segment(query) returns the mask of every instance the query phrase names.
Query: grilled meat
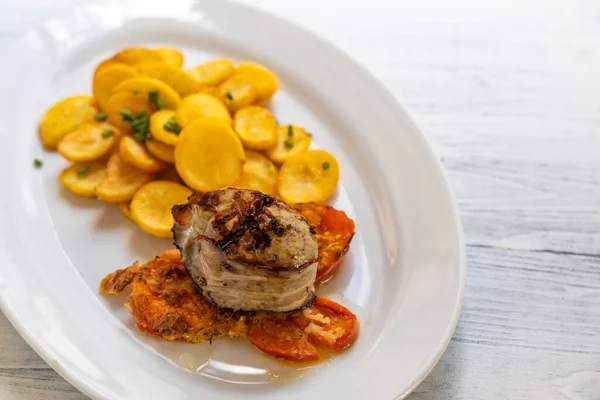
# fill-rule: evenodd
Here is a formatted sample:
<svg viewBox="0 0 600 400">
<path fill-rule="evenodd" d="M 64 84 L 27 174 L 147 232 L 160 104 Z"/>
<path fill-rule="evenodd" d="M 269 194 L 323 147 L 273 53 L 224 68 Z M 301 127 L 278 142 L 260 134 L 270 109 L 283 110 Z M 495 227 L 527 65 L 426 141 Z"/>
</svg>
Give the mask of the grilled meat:
<svg viewBox="0 0 600 400">
<path fill-rule="evenodd" d="M 185 266 L 204 295 L 218 306 L 238 310 L 247 310 L 285 312 L 309 306 L 314 298 L 314 285 L 319 257 L 315 230 L 299 212 L 286 204 L 268 195 L 256 191 L 231 188 L 217 191 L 192 195 L 186 204 L 173 207 L 174 224 L 173 229 L 175 244 L 179 249 Z"/>
</svg>

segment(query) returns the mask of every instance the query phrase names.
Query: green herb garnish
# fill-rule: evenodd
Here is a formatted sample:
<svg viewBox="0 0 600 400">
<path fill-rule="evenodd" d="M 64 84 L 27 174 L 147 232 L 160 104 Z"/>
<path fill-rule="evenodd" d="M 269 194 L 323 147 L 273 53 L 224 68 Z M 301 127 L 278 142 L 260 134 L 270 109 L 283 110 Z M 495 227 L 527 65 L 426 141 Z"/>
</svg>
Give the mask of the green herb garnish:
<svg viewBox="0 0 600 400">
<path fill-rule="evenodd" d="M 171 117 L 163 126 L 163 128 L 167 131 L 177 135 L 180 133 L 180 128 L 177 124 L 175 120 L 175 117 Z"/>
<path fill-rule="evenodd" d="M 102 131 L 102 137 L 107 138 L 113 135 L 113 131 L 109 129 Z"/>
<path fill-rule="evenodd" d="M 129 122 L 133 121 L 133 115 L 131 111 L 124 109 L 123 109 L 119 111 L 123 121 L 129 121 Z"/>
<path fill-rule="evenodd" d="M 100 112 L 95 115 L 95 119 L 98 121 L 103 121 L 107 120 L 107 116 L 106 112 Z"/>
<path fill-rule="evenodd" d="M 145 112 L 141 112 L 143 113 L 138 114 L 136 118 L 131 123 L 134 130 L 134 134 L 133 136 L 135 140 L 139 142 L 143 142 L 152 138 L 152 136 L 149 130 L 150 120 L 149 116 Z"/>
<path fill-rule="evenodd" d="M 38 159 L 34 159 L 33 164 L 35 168 L 41 168 L 43 166 L 43 162 L 42 161 Z"/>
<path fill-rule="evenodd" d="M 284 143 L 285 147 L 289 149 L 291 149 L 294 145 L 294 143 L 290 140 L 286 140 Z"/>
<path fill-rule="evenodd" d="M 225 95 L 226 98 L 230 101 L 234 100 L 233 99 L 233 97 L 231 93 L 230 92 L 226 92 Z"/>
<path fill-rule="evenodd" d="M 326 170 L 330 168 L 330 163 L 328 162 L 324 162 L 322 165 L 323 170 Z"/>
<path fill-rule="evenodd" d="M 162 100 L 159 95 L 159 91 L 150 91 L 148 94 L 149 101 L 153 104 L 160 110 L 165 108 L 165 106 Z"/>
<path fill-rule="evenodd" d="M 292 125 L 288 125 L 288 137 L 292 138 L 294 133 L 293 131 L 293 127 Z"/>
<path fill-rule="evenodd" d="M 84 165 L 77 169 L 77 174 L 79 175 L 83 175 L 89 171 L 90 167 L 89 165 Z"/>
</svg>

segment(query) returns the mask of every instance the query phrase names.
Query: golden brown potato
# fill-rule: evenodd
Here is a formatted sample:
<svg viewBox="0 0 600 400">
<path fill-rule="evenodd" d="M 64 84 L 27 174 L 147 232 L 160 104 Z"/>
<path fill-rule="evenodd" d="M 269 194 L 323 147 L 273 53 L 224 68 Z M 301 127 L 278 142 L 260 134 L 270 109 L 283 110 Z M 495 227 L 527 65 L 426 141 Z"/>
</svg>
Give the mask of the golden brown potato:
<svg viewBox="0 0 600 400">
<path fill-rule="evenodd" d="M 109 100 L 113 93 L 114 88 L 123 81 L 136 76 L 137 72 L 132 67 L 122 63 L 113 62 L 100 70 L 95 75 L 93 79 L 93 95 L 101 109 L 107 111 Z"/>
<path fill-rule="evenodd" d="M 148 152 L 158 159 L 162 161 L 170 164 L 174 163 L 174 146 L 170 146 L 159 141 L 154 139 L 146 140 L 145 144 Z"/>
<path fill-rule="evenodd" d="M 267 158 L 258 152 L 250 151 L 245 151 L 246 161 L 243 167 L 243 171 L 241 177 L 231 186 L 239 188 L 256 190 L 273 196 L 277 196 L 277 191 L 278 171 L 274 164 Z"/>
<path fill-rule="evenodd" d="M 119 152 L 121 157 L 125 162 L 139 170 L 150 173 L 155 173 L 164 170 L 166 166 L 165 162 L 161 161 L 150 154 L 143 143 L 138 142 L 129 136 L 126 136 L 121 139 L 119 147 Z"/>
<path fill-rule="evenodd" d="M 254 103 L 257 97 L 257 91 L 253 83 L 244 77 L 233 75 L 221 84 L 219 86 L 217 90 L 217 97 L 226 105 L 229 110 L 233 112 L 239 109 L 250 105 Z"/>
<path fill-rule="evenodd" d="M 77 95 L 65 98 L 59 101 L 46 111 L 42 117 L 39 124 L 39 133 L 42 144 L 49 150 L 55 150 L 63 137 L 85 123 L 94 121 L 96 115 L 99 111 L 95 104 L 93 96 L 84 95 Z"/>
<path fill-rule="evenodd" d="M 94 197 L 95 195 L 96 188 L 103 179 L 106 171 L 106 167 L 105 163 L 95 162 L 89 163 L 78 163 L 68 167 L 62 171 L 59 177 L 60 182 L 70 191 L 80 196 L 87 197 Z"/>
<path fill-rule="evenodd" d="M 172 234 L 171 230 L 173 226 L 174 222 L 171 211 L 172 207 L 178 204 L 186 203 L 187 199 L 193 192 L 186 187 L 170 181 L 153 181 L 145 185 L 136 192 L 131 202 L 131 214 L 134 220 L 145 231 L 155 236 L 163 238 L 171 238 Z"/>
<path fill-rule="evenodd" d="M 211 118 L 221 120 L 230 123 L 231 117 L 226 107 L 216 98 L 207 94 L 197 93 L 188 96 L 184 98 L 176 112 L 176 121 L 178 125 L 184 128 L 197 118 Z"/>
<path fill-rule="evenodd" d="M 337 185 L 339 178 L 339 168 L 338 163 L 334 156 L 328 152 L 323 150 L 308 150 L 287 159 L 280 170 L 278 185 L 279 194 L 284 201 L 290 204 L 313 202 L 324 202 L 333 194 Z"/>
<path fill-rule="evenodd" d="M 277 138 L 277 142 L 275 146 L 265 151 L 266 155 L 274 162 L 277 164 L 281 164 L 289 158 L 306 150 L 307 150 L 311 142 L 311 137 L 302 127 L 294 125 L 282 125 L 278 127 Z"/>
<path fill-rule="evenodd" d="M 245 158 L 244 151 L 240 140 L 229 124 L 215 119 L 202 118 L 194 121 L 181 132 L 179 140 L 175 148 L 175 165 L 180 176 L 189 187 L 195 190 L 204 192 L 218 189 L 233 184 L 241 175 Z"/>
<path fill-rule="evenodd" d="M 149 63 L 141 63 L 134 66 L 135 70 L 141 75 L 157 79 L 165 83 L 183 96 L 198 92 L 200 89 L 200 84 L 187 73 L 183 71 L 178 67 L 174 65 L 161 62 L 153 62 Z"/>
<path fill-rule="evenodd" d="M 160 110 L 151 115 L 150 121 L 150 131 L 153 138 L 167 145 L 175 146 L 179 139 L 180 127 L 176 121 L 175 112 L 171 110 Z M 183 100 L 182 105 L 186 105 L 185 99 Z"/>
<path fill-rule="evenodd" d="M 158 51 L 142 47 L 131 47 L 122 50 L 116 53 L 112 58 L 113 60 L 124 63 L 130 65 L 134 65 L 143 62 L 165 62 L 165 60 Z"/>
<path fill-rule="evenodd" d="M 132 124 L 131 123 L 133 119 L 143 113 L 150 115 L 153 110 L 153 108 L 146 96 L 140 94 L 136 94 L 127 91 L 123 91 L 112 95 L 109 100 L 106 112 L 107 115 L 112 124 L 116 126 L 125 133 L 129 133 L 133 132 Z M 130 117 L 126 117 L 126 115 L 130 115 Z"/>
<path fill-rule="evenodd" d="M 238 76 L 251 82 L 257 90 L 256 99 L 261 104 L 265 104 L 272 97 L 279 87 L 279 83 L 275 74 L 266 67 L 260 64 L 252 62 L 242 62 L 236 66 L 234 75 Z"/>
<path fill-rule="evenodd" d="M 184 58 L 183 54 L 179 50 L 172 48 L 156 48 L 155 51 L 169 64 L 171 64 L 181 68 L 184 63 Z"/>
<path fill-rule="evenodd" d="M 65 159 L 75 162 L 84 162 L 96 160 L 106 156 L 120 139 L 120 133 L 115 127 L 108 123 L 104 122 L 89 122 L 79 127 L 75 130 L 65 136 L 58 146 L 58 151 Z"/>
<path fill-rule="evenodd" d="M 233 123 L 234 129 L 242 141 L 243 145 L 247 148 L 257 150 L 264 150 L 274 147 L 277 142 L 277 122 L 271 112 L 262 107 L 254 106 L 249 106 L 238 110 L 235 114 Z"/>
<path fill-rule="evenodd" d="M 146 183 L 151 181 L 155 175 L 151 173 L 143 172 L 130 165 L 123 161 L 119 153 L 117 152 L 112 154 L 108 162 L 106 170 L 106 174 L 96 188 L 96 196 L 100 199 L 108 202 L 117 203 L 127 202 L 131 200 L 136 191 Z"/>
<path fill-rule="evenodd" d="M 233 74 L 234 70 L 234 65 L 232 60 L 228 58 L 220 58 L 222 59 L 217 59 L 201 64 L 194 66 L 187 71 L 202 87 L 215 86 L 219 84 Z"/>
<path fill-rule="evenodd" d="M 175 90 L 165 83 L 157 79 L 148 77 L 133 77 L 122 82 L 113 89 L 113 93 L 125 92 L 129 92 L 133 94 L 138 95 L 146 99 L 150 99 L 150 93 L 155 92 L 162 103 L 163 107 L 167 109 L 176 110 L 180 103 L 180 96 Z"/>
<path fill-rule="evenodd" d="M 133 221 L 133 218 L 131 212 L 130 206 L 130 202 L 121 202 L 123 203 L 119 203 L 119 209 L 124 216 L 129 219 Z"/>
</svg>

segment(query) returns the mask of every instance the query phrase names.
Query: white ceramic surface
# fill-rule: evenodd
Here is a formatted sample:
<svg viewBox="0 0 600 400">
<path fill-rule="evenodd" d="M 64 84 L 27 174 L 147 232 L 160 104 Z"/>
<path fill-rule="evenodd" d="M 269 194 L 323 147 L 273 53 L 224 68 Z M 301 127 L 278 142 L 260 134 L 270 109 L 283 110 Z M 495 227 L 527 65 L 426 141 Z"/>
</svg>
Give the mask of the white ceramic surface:
<svg viewBox="0 0 600 400">
<path fill-rule="evenodd" d="M 9 191 L 0 198 L 0 305 L 18 330 L 51 366 L 91 397 L 112 399 L 157 398 L 262 398 L 312 398 L 387 399 L 403 396 L 421 381 L 442 354 L 458 320 L 464 287 L 465 269 L 459 223 L 440 164 L 417 129 L 387 91 L 352 60 L 320 39 L 286 22 L 252 9 L 219 1 L 170 1 L 167 6 L 133 2 L 81 6 L 29 33 L 9 51 L 13 56 L 2 68 L 2 105 L 3 141 L 7 154 L 0 158 L 0 176 Z M 93 66 L 116 49 L 132 45 L 171 45 L 185 50 L 187 66 L 217 55 L 260 61 L 272 67 L 282 80 L 282 88 L 271 105 L 279 121 L 303 124 L 314 135 L 315 147 L 326 148 L 338 156 L 342 172 L 341 185 L 332 203 L 355 219 L 358 231 L 342 272 L 318 292 L 346 304 L 362 322 L 360 339 L 349 351 L 321 365 L 296 371 L 259 353 L 245 341 L 217 340 L 212 346 L 166 343 L 138 334 L 123 307 L 124 297 L 106 299 L 98 294 L 97 285 L 104 275 L 135 260 L 148 258 L 169 246 L 169 242 L 151 238 L 121 216 L 115 206 L 72 196 L 57 184 L 57 174 L 67 164 L 56 154 L 45 153 L 37 142 L 36 123 L 43 111 L 56 100 L 69 94 L 89 92 Z M 45 160 L 41 171 L 31 167 L 34 157 Z"/>
</svg>

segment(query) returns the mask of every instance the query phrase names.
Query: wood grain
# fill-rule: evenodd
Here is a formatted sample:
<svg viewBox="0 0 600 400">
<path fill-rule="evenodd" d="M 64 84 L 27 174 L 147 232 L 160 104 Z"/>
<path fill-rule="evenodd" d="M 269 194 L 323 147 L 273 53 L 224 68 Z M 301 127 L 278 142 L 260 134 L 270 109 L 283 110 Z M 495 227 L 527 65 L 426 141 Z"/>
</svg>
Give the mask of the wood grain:
<svg viewBox="0 0 600 400">
<path fill-rule="evenodd" d="M 325 37 L 356 58 L 382 80 L 409 111 L 431 141 L 447 169 L 460 209 L 466 233 L 469 267 L 464 308 L 454 338 L 439 364 L 409 399 L 442 400 L 521 399 L 600 400 L 600 53 L 600 3 L 594 0 L 457 0 L 450 2 L 439 0 L 299 1 L 257 0 L 250 2 L 296 22 Z M 0 399 L 75 399 L 84 398 L 39 359 L 0 316 Z M 25 13 L 25 5 L 14 3 L 0 18 L 0 34 L 11 34 L 55 12 L 72 1 L 64 0 L 46 4 L 38 0 L 35 12 Z"/>
</svg>

